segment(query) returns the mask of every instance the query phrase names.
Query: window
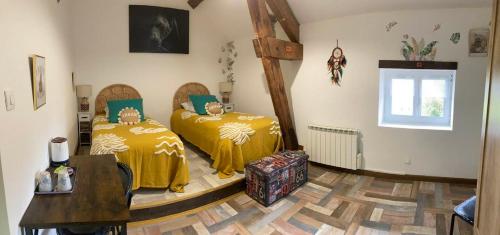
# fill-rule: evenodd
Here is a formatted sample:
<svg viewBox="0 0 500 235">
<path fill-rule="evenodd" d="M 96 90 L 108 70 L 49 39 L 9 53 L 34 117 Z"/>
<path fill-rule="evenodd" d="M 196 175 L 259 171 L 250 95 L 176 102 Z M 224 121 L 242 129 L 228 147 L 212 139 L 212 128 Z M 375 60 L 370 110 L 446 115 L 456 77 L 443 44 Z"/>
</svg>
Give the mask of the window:
<svg viewBox="0 0 500 235">
<path fill-rule="evenodd" d="M 452 130 L 453 122 L 453 110 L 454 86 L 456 70 L 426 69 L 404 69 L 380 68 L 380 75 L 379 117 L 379 126 L 422 129 Z"/>
</svg>

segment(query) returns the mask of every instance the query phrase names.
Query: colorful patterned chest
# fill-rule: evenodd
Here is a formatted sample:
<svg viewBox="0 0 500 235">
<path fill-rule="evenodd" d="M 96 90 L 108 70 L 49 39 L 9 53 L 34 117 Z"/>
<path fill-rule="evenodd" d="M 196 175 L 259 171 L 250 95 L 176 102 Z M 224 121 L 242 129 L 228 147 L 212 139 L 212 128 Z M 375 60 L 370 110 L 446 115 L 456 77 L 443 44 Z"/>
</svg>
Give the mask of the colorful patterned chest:
<svg viewBox="0 0 500 235">
<path fill-rule="evenodd" d="M 284 151 L 261 159 L 247 165 L 245 173 L 246 175 L 246 185 L 247 183 L 246 193 L 263 205 L 268 206 L 274 202 L 286 196 L 291 192 L 302 185 L 307 181 L 307 160 L 309 156 L 304 151 Z"/>
</svg>

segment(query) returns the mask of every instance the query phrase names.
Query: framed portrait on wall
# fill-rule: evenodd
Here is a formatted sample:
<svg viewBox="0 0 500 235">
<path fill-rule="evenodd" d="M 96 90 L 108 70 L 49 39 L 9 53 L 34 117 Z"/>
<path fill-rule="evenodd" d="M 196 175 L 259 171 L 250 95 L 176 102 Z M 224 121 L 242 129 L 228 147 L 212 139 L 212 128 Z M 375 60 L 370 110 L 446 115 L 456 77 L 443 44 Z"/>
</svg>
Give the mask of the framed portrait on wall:
<svg viewBox="0 0 500 235">
<path fill-rule="evenodd" d="M 488 54 L 488 48 L 489 36 L 490 32 L 488 28 L 474 28 L 476 29 L 471 29 L 469 32 L 469 56 L 474 57 L 486 57 Z"/>
<path fill-rule="evenodd" d="M 137 5 L 129 5 L 129 52 L 158 53 L 170 53 L 189 54 L 189 11 L 177 9 L 151 6 Z"/>
<path fill-rule="evenodd" d="M 34 108 L 36 110 L 46 104 L 46 85 L 45 62 L 45 57 L 40 56 L 36 55 L 30 56 L 30 65 L 32 85 L 32 89 Z"/>
</svg>

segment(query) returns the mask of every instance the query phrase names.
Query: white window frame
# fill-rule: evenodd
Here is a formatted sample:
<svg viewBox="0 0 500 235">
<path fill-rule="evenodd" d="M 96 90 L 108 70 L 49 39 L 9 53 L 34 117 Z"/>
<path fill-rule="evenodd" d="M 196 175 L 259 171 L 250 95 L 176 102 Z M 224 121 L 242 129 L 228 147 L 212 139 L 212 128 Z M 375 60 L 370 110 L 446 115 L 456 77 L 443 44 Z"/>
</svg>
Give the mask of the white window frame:
<svg viewBox="0 0 500 235">
<path fill-rule="evenodd" d="M 379 126 L 388 127 L 419 129 L 448 130 L 453 130 L 453 122 L 456 70 L 419 69 L 404 69 L 380 68 L 379 112 Z M 431 117 L 421 116 L 421 92 L 422 80 L 445 80 L 447 89 L 444 107 L 444 113 L 443 117 Z M 391 112 L 392 79 L 410 79 L 414 81 L 413 113 L 411 116 L 403 115 L 393 115 Z"/>
</svg>

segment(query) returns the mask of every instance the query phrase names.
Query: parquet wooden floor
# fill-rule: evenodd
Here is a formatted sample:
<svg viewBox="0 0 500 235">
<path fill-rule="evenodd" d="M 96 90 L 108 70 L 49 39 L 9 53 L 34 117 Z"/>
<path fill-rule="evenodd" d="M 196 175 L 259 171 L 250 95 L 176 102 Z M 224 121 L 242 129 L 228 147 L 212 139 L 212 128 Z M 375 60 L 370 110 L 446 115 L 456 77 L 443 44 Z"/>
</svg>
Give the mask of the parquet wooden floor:
<svg viewBox="0 0 500 235">
<path fill-rule="evenodd" d="M 310 164 L 308 183 L 294 192 L 289 196 L 266 208 L 242 193 L 218 202 L 181 214 L 129 224 L 129 234 L 244 234 L 449 234 L 451 214 L 454 207 L 475 193 L 475 185 L 467 185 L 377 178 L 337 172 Z M 472 234 L 470 226 L 460 221 L 455 224 L 455 234 Z"/>
</svg>

